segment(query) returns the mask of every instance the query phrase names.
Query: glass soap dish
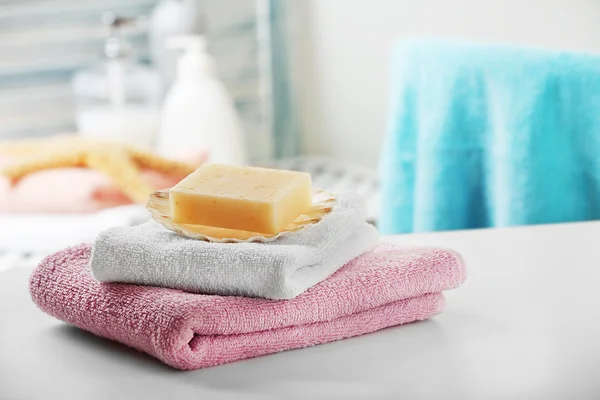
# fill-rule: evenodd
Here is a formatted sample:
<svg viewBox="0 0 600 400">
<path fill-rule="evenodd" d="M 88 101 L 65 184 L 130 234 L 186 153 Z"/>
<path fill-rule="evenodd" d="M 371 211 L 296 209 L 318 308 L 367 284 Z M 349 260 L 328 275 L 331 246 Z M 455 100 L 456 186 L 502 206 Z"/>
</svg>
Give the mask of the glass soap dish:
<svg viewBox="0 0 600 400">
<path fill-rule="evenodd" d="M 171 219 L 169 196 L 169 190 L 159 190 L 152 193 L 146 206 L 155 221 L 161 224 L 167 229 L 186 237 L 207 242 L 224 243 L 244 243 L 253 242 L 266 243 L 298 232 L 307 226 L 315 224 L 332 211 L 336 203 L 335 195 L 316 188 L 313 192 L 312 207 L 305 213 L 296 218 L 284 231 L 271 235 L 252 232 L 199 225 L 181 224 L 175 223 Z"/>
</svg>

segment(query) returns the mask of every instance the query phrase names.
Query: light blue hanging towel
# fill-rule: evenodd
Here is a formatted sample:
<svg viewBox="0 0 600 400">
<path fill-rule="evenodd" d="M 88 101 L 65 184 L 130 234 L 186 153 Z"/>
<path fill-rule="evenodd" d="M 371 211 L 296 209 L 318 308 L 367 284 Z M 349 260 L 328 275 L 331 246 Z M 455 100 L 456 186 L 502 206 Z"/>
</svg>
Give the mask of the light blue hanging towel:
<svg viewBox="0 0 600 400">
<path fill-rule="evenodd" d="M 399 44 L 394 55 L 391 110 L 389 124 L 380 162 L 381 193 L 380 232 L 387 234 L 579 221 L 600 219 L 600 56 L 429 40 L 415 40 Z"/>
</svg>

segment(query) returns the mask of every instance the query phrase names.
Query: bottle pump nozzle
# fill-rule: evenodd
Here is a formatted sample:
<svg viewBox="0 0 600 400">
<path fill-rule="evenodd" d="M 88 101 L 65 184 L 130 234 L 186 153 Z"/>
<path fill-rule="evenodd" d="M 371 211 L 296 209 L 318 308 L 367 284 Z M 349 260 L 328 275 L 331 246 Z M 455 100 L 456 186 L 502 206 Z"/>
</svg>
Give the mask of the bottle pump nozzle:
<svg viewBox="0 0 600 400">
<path fill-rule="evenodd" d="M 177 78 L 181 78 L 201 75 L 214 74 L 214 64 L 212 58 L 207 52 L 207 43 L 203 35 L 188 35 L 171 38 L 167 43 L 167 47 L 171 49 L 179 49 L 183 50 L 182 56 L 180 56 L 178 64 L 178 74 Z"/>
</svg>

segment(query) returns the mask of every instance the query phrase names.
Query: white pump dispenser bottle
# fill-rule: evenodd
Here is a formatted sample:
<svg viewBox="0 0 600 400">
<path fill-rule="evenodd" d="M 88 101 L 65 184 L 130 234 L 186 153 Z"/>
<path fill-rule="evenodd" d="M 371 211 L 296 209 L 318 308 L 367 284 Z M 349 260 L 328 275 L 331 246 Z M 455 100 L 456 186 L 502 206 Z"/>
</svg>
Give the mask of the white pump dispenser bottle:
<svg viewBox="0 0 600 400">
<path fill-rule="evenodd" d="M 175 158 L 190 158 L 205 150 L 208 154 L 207 162 L 240 165 L 248 164 L 247 153 L 242 126 L 233 102 L 222 82 L 217 78 L 213 59 L 206 51 L 206 42 L 200 35 L 178 37 L 171 39 L 168 44 L 172 48 L 183 49 L 183 54 L 179 57 L 176 80 L 165 98 L 157 150 L 164 156 Z"/>
</svg>

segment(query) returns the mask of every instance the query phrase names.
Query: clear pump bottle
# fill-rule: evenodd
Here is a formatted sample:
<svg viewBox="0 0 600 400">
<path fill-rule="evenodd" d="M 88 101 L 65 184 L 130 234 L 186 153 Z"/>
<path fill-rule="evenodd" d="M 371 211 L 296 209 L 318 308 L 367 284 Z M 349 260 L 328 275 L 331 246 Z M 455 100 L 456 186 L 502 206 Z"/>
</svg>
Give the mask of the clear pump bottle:
<svg viewBox="0 0 600 400">
<path fill-rule="evenodd" d="M 90 138 L 121 142 L 143 148 L 152 148 L 160 125 L 160 79 L 154 70 L 137 62 L 133 48 L 122 36 L 122 30 L 137 23 L 134 19 L 119 18 L 108 12 L 102 21 L 110 28 L 104 51 L 105 60 L 97 66 L 78 72 L 73 79 L 73 89 L 76 96 L 76 121 L 79 134 Z"/>
</svg>

